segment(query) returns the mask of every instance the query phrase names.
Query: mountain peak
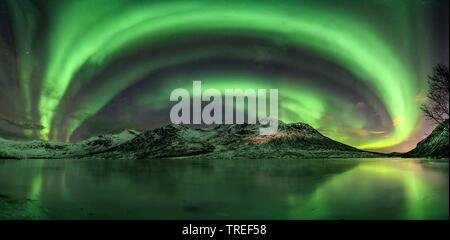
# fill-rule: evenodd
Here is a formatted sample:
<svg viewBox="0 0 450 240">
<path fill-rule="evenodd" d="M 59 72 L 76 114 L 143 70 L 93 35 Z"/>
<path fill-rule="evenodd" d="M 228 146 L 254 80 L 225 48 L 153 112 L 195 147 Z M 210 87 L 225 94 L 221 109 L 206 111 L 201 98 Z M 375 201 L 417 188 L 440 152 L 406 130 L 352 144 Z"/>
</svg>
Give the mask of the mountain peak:
<svg viewBox="0 0 450 240">
<path fill-rule="evenodd" d="M 286 124 L 280 121 L 278 131 L 270 135 L 259 135 L 260 124 L 241 124 L 219 125 L 204 129 L 194 129 L 178 124 L 169 124 L 156 129 L 143 132 L 127 129 L 118 134 L 93 137 L 78 143 L 70 144 L 42 144 L 38 145 L 25 142 L 15 145 L 9 144 L 7 148 L 0 146 L 0 157 L 19 158 L 60 158 L 75 157 L 128 158 L 148 159 L 157 158 L 197 157 L 216 158 L 311 158 L 334 157 L 366 157 L 377 156 L 376 154 L 363 151 L 357 149 L 335 141 L 324 136 L 309 125 L 304 123 L 296 123 Z M 1 149 L 8 149 L 3 155 Z"/>
<path fill-rule="evenodd" d="M 260 124 L 240 124 L 218 125 L 209 128 L 197 129 L 189 128 L 183 125 L 171 124 L 149 131 L 144 134 L 121 146 L 118 152 L 110 154 L 114 154 L 121 155 L 125 152 L 128 157 L 130 153 L 138 158 L 162 158 L 185 157 L 230 158 L 272 158 L 295 157 L 303 158 L 308 157 L 331 157 L 354 156 L 365 157 L 376 156 L 376 154 L 363 151 L 357 149 L 335 141 L 324 136 L 309 125 L 305 123 L 296 123 L 286 124 L 280 121 L 278 131 L 270 135 L 259 135 Z"/>
<path fill-rule="evenodd" d="M 439 125 L 433 130 L 431 134 L 417 144 L 416 148 L 402 155 L 405 157 L 424 157 L 443 158 L 448 157 L 449 137 L 449 120 L 447 119 Z"/>
</svg>

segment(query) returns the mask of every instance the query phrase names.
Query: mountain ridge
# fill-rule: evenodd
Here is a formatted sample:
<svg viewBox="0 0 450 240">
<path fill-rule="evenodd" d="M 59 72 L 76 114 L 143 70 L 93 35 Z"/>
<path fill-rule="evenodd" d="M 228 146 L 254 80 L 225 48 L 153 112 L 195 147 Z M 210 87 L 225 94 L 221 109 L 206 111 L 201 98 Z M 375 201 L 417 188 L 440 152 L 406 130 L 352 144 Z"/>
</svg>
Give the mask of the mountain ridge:
<svg viewBox="0 0 450 240">
<path fill-rule="evenodd" d="M 247 124 L 217 125 L 201 129 L 189 128 L 183 125 L 169 124 L 155 129 L 142 132 L 131 130 L 125 130 L 118 134 L 96 136 L 77 143 L 66 143 L 50 142 L 37 140 L 29 142 L 24 142 L 5 140 L 0 140 L 0 158 L 79 158 L 88 157 L 111 158 L 126 158 L 139 159 L 196 157 L 211 158 L 322 158 L 345 157 L 371 157 L 382 156 L 382 154 L 364 151 L 333 140 L 323 135 L 319 131 L 304 123 L 296 123 L 286 124 L 280 121 L 277 133 L 270 135 L 259 135 L 260 124 L 251 125 Z"/>
<path fill-rule="evenodd" d="M 421 157 L 442 158 L 448 158 L 449 149 L 448 151 L 449 143 L 449 132 L 448 128 L 449 124 L 449 120 L 447 119 L 436 127 L 432 132 L 432 133 L 419 142 L 414 149 L 402 155 L 404 157 Z"/>
</svg>

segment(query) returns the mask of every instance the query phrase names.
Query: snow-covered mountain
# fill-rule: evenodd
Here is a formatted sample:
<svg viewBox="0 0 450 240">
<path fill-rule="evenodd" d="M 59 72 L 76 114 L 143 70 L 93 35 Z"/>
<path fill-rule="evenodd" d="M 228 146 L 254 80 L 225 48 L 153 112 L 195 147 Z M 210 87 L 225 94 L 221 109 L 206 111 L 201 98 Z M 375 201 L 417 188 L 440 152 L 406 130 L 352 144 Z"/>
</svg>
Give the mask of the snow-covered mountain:
<svg viewBox="0 0 450 240">
<path fill-rule="evenodd" d="M 23 142 L 0 140 L 0 158 L 77 158 L 86 157 L 143 159 L 162 158 L 197 157 L 210 158 L 288 158 L 292 157 L 301 158 L 330 157 L 371 157 L 380 156 L 379 154 L 363 151 L 338 142 L 324 136 L 309 125 L 302 123 L 286 124 L 279 122 L 278 132 L 271 135 L 259 135 L 260 125 L 250 125 L 246 124 L 238 125 L 219 125 L 205 129 L 193 129 L 181 125 L 171 124 L 152 130 L 141 133 L 132 130 L 128 130 L 116 135 L 107 135 L 91 138 L 75 144 L 49 142 L 41 141 Z"/>
<path fill-rule="evenodd" d="M 29 141 L 26 142 L 20 141 L 7 140 L 0 138 L 0 158 L 12 158 L 16 159 L 27 158 L 72 158 L 96 155 L 104 152 L 128 141 L 139 135 L 139 132 L 132 130 L 125 130 L 119 134 L 109 135 L 103 135 L 89 138 L 89 139 L 75 143 L 65 143 L 39 140 Z"/>
<path fill-rule="evenodd" d="M 449 131 L 448 129 L 449 123 L 448 119 L 442 123 L 435 128 L 430 135 L 417 144 L 416 148 L 403 155 L 406 157 L 425 157 L 444 158 L 448 158 L 449 148 Z"/>
</svg>

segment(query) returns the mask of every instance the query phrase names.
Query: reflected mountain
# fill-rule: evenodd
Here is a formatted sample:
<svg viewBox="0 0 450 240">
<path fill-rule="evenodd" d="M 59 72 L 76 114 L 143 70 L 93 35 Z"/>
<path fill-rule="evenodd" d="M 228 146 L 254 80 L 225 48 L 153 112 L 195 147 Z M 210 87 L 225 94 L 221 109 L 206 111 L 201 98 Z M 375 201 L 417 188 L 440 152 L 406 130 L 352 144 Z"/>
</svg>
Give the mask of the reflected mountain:
<svg viewBox="0 0 450 240">
<path fill-rule="evenodd" d="M 2 189 L 0 201 L 0 218 L 7 219 L 448 219 L 448 161 L 412 159 L 316 159 L 312 160 L 292 159 L 239 159 L 219 160 L 187 158 L 183 159 L 154 159 L 150 161 L 114 159 L 109 160 L 75 159 L 45 160 L 35 159 L 3 162 L 0 166 L 0 189 Z"/>
</svg>

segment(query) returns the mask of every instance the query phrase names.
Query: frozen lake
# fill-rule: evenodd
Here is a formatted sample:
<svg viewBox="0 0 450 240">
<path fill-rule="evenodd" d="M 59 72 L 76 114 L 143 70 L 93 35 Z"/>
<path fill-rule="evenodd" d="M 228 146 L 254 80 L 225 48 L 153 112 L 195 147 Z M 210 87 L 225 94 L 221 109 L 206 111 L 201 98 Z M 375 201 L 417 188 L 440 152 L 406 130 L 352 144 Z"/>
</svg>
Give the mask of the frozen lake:
<svg viewBox="0 0 450 240">
<path fill-rule="evenodd" d="M 343 159 L 223 160 L 182 159 L 174 160 L 99 160 L 95 159 L 29 160 L 0 160 L 0 219 L 448 219 L 449 185 L 448 160 L 402 159 Z"/>
</svg>

